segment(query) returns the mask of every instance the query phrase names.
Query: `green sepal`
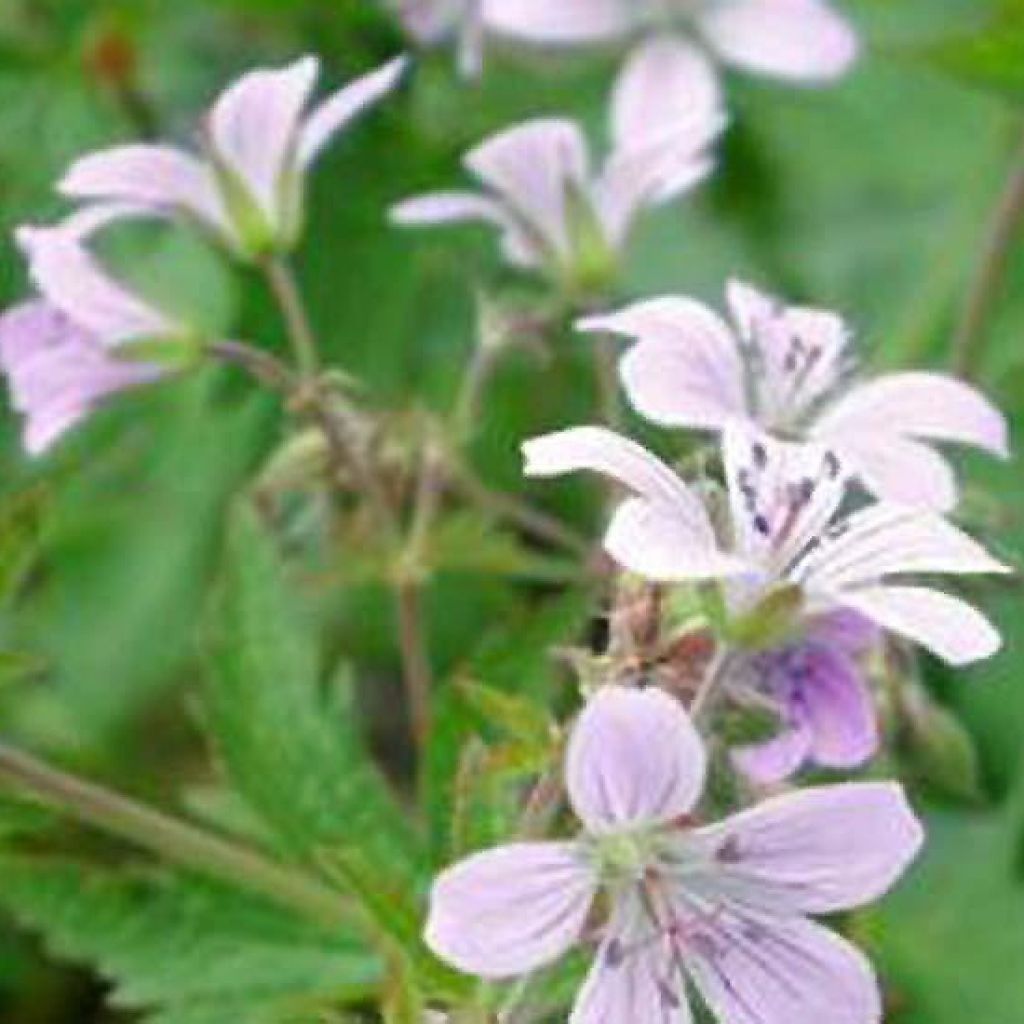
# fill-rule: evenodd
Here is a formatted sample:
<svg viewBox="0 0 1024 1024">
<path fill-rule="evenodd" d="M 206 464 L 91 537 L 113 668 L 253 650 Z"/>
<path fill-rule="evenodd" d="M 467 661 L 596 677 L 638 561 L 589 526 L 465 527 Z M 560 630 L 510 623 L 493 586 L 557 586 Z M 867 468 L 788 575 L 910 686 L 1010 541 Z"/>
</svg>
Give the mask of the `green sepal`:
<svg viewBox="0 0 1024 1024">
<path fill-rule="evenodd" d="M 726 631 L 729 641 L 738 647 L 750 650 L 760 650 L 784 647 L 799 636 L 801 617 L 804 605 L 803 591 L 798 585 L 784 584 L 773 589 L 751 610 L 727 622 Z"/>
</svg>

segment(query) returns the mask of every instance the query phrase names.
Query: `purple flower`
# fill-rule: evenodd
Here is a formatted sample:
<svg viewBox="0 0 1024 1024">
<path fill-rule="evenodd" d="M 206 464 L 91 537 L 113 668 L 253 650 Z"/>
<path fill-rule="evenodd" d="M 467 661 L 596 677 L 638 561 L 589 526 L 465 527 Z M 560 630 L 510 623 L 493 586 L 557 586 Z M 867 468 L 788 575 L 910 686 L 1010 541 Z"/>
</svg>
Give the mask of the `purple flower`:
<svg viewBox="0 0 1024 1024">
<path fill-rule="evenodd" d="M 777 711 L 783 726 L 778 736 L 766 742 L 734 750 L 733 760 L 742 772 L 759 783 L 770 784 L 784 780 L 809 761 L 826 768 L 851 769 L 866 763 L 879 748 L 878 726 L 872 695 L 857 660 L 878 640 L 878 630 L 861 616 L 847 612 L 834 612 L 808 624 L 804 638 L 784 648 L 751 654 L 738 680 Z"/>
<path fill-rule="evenodd" d="M 721 579 L 732 618 L 755 617 L 763 602 L 782 589 L 795 592 L 804 621 L 841 608 L 858 613 L 880 627 L 919 643 L 951 664 L 960 665 L 991 656 L 1002 642 L 991 623 L 967 602 L 932 588 L 906 582 L 898 577 L 928 573 L 998 573 L 1010 571 L 963 532 L 929 509 L 883 501 L 840 516 L 850 477 L 845 463 L 834 451 L 815 445 L 787 445 L 733 423 L 725 429 L 723 450 L 732 536 L 718 539 L 703 501 L 673 470 L 637 444 L 605 428 L 580 427 L 532 440 L 523 445 L 528 475 L 553 476 L 580 470 L 598 471 L 620 482 L 632 494 L 616 509 L 603 543 L 618 564 L 649 579 L 666 582 Z"/>
<path fill-rule="evenodd" d="M 835 79 L 847 71 L 857 55 L 858 43 L 852 27 L 824 0 L 556 0 L 483 0 L 484 25 L 498 33 L 543 44 L 567 46 L 600 44 L 622 39 L 639 39 L 616 83 L 613 102 L 616 141 L 634 143 L 673 132 L 681 115 L 700 107 L 712 109 L 721 106 L 716 60 L 756 73 L 803 84 Z"/>
<path fill-rule="evenodd" d="M 62 436 L 115 393 L 157 381 L 165 372 L 161 367 L 116 359 L 102 346 L 94 335 L 71 321 L 46 301 L 32 300 L 9 309 L 0 318 L 0 368 L 8 379 L 15 409 L 25 416 L 23 443 L 29 455 L 40 455 L 54 445 Z"/>
<path fill-rule="evenodd" d="M 252 258 L 294 245 L 301 228 L 304 175 L 334 135 L 395 86 L 406 64 L 400 58 L 348 85 L 305 113 L 318 73 L 318 60 L 306 56 L 284 68 L 249 71 L 222 93 L 212 107 L 204 127 L 202 157 L 167 145 L 130 144 L 90 153 L 74 163 L 60 183 L 60 190 L 69 197 L 91 200 L 110 200 L 147 208 L 160 215 L 188 215 L 216 235 L 240 255 Z"/>
<path fill-rule="evenodd" d="M 636 218 L 646 208 L 670 201 L 703 179 L 713 166 L 707 150 L 722 128 L 722 117 L 716 114 L 690 117 L 687 130 L 666 141 L 614 151 L 598 174 L 591 171 L 586 141 L 576 123 L 561 119 L 532 120 L 502 131 L 472 150 L 465 158 L 466 169 L 485 187 L 483 192 L 452 191 L 432 194 L 403 201 L 392 210 L 391 217 L 396 224 L 415 227 L 455 222 L 482 221 L 501 231 L 503 257 L 515 267 L 544 271 L 558 281 L 600 278 L 612 271 Z"/>
<path fill-rule="evenodd" d="M 476 77 L 482 70 L 484 51 L 483 26 L 479 0 L 387 0 L 408 35 L 421 45 L 432 46 L 455 40 L 458 66 L 461 73 L 469 77 Z"/>
<path fill-rule="evenodd" d="M 720 1020 L 732 1024 L 879 1024 L 882 1006 L 873 970 L 858 950 L 806 917 L 859 906 L 878 898 L 895 883 L 919 850 L 924 835 L 898 784 L 870 783 L 825 787 L 779 797 L 708 827 L 684 825 L 699 799 L 704 783 L 705 755 L 701 742 L 682 706 L 663 693 L 608 687 L 598 692 L 580 717 L 567 752 L 566 781 L 572 807 L 584 826 L 576 840 L 515 843 L 476 854 L 442 873 L 433 888 L 425 938 L 439 956 L 463 971 L 490 979 L 514 977 L 548 965 L 585 938 L 601 891 L 607 896 L 596 957 L 571 1014 L 571 1024 L 618 1024 L 627 1020 L 688 1022 L 687 987 L 691 982 Z"/>
<path fill-rule="evenodd" d="M 614 314 L 588 319 L 581 329 L 622 334 L 638 341 L 621 361 L 621 377 L 632 404 L 643 415 L 658 424 L 720 431 L 737 419 L 783 437 L 797 437 L 829 446 L 851 466 L 868 489 L 885 498 L 947 511 L 956 504 L 958 493 L 954 472 L 944 458 L 925 442 L 954 442 L 975 446 L 1005 458 L 1009 453 L 1008 427 L 1004 416 L 973 387 L 939 373 L 903 372 L 864 382 L 851 380 L 852 362 L 848 353 L 849 329 L 839 316 L 823 310 L 787 306 L 751 287 L 733 281 L 727 293 L 735 330 L 704 305 L 686 298 L 668 297 L 641 302 Z"/>
</svg>

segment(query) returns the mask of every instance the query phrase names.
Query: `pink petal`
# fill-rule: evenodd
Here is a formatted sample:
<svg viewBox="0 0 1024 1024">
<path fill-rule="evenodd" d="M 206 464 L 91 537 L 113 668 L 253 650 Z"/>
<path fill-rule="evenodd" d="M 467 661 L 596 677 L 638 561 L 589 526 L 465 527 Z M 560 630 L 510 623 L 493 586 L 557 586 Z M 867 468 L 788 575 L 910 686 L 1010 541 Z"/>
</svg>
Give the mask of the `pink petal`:
<svg viewBox="0 0 1024 1024">
<path fill-rule="evenodd" d="M 830 433 L 828 440 L 849 464 L 866 490 L 882 499 L 941 512 L 949 512 L 958 504 L 959 490 L 953 468 L 940 453 L 920 442 L 894 434 L 861 429 Z M 819 438 L 823 432 L 814 427 L 812 435 Z"/>
<path fill-rule="evenodd" d="M 505 219 L 500 207 L 492 199 L 469 192 L 439 192 L 411 198 L 394 205 L 389 212 L 391 222 L 402 227 L 417 227 L 441 224 L 480 221 L 503 226 Z"/>
<path fill-rule="evenodd" d="M 623 1024 L 627 1021 L 648 1024 L 691 1024 L 692 1018 L 682 982 L 673 976 L 677 969 L 666 955 L 661 955 L 657 946 L 650 946 L 622 958 L 619 951 L 628 939 L 615 935 L 603 944 L 579 993 L 568 1024 Z"/>
<path fill-rule="evenodd" d="M 691 299 L 668 297 L 642 302 L 610 315 L 590 318 L 577 325 L 583 330 L 624 335 L 638 341 L 620 362 L 620 372 L 628 397 L 639 413 L 653 422 L 669 426 L 720 429 L 733 417 L 747 417 L 743 366 L 735 338 L 725 323 L 710 309 Z"/>
<path fill-rule="evenodd" d="M 69 169 L 57 187 L 64 195 L 76 198 L 114 200 L 149 206 L 162 213 L 185 211 L 223 234 L 230 231 L 216 185 L 208 168 L 193 156 L 169 146 L 132 144 L 94 152 L 79 159 Z"/>
<path fill-rule="evenodd" d="M 804 789 L 778 796 L 691 835 L 705 853 L 715 859 L 714 878 L 703 885 L 705 893 L 715 892 L 732 906 L 754 913 L 821 914 L 859 907 L 878 899 L 896 883 L 919 852 L 925 834 L 898 783 L 864 782 Z"/>
<path fill-rule="evenodd" d="M 838 609 L 813 618 L 807 625 L 807 636 L 809 640 L 827 647 L 831 647 L 849 656 L 856 657 L 867 653 L 879 643 L 880 631 L 876 625 L 864 617 L 847 609 Z"/>
<path fill-rule="evenodd" d="M 605 41 L 623 35 L 631 29 L 634 20 L 628 4 L 622 0 L 558 0 L 557 4 L 548 0 L 483 0 L 483 19 L 487 27 L 497 32 L 541 43 L 562 44 L 573 44 Z"/>
<path fill-rule="evenodd" d="M 525 442 L 526 475 L 550 477 L 581 470 L 596 471 L 624 484 L 640 498 L 622 503 L 613 518 L 605 543 L 613 557 L 642 574 L 671 579 L 719 577 L 744 571 L 746 564 L 719 550 L 712 526 L 702 502 L 669 467 L 635 443 L 605 428 L 581 426 Z"/>
<path fill-rule="evenodd" d="M 210 113 L 209 126 L 211 142 L 216 154 L 246 187 L 271 226 L 280 228 L 282 192 L 285 175 L 292 169 L 300 137 L 300 119 L 316 80 L 318 65 L 315 58 L 305 57 L 284 68 L 251 71 L 242 76 L 218 98 Z"/>
<path fill-rule="evenodd" d="M 567 255 L 570 244 L 567 223 L 567 200 L 569 187 L 575 187 L 582 191 L 587 188 L 588 162 L 586 143 L 578 126 L 571 121 L 559 119 L 540 119 L 523 123 L 494 135 L 468 154 L 465 161 L 467 168 L 502 199 L 525 223 L 531 231 L 550 246 L 554 255 Z"/>
<path fill-rule="evenodd" d="M 611 685 L 602 688 L 592 697 L 574 727 L 566 758 L 566 783 L 573 808 L 590 833 L 599 834 L 635 825 L 665 823 L 689 812 L 700 797 L 703 787 L 706 761 L 702 742 L 683 706 L 659 689 L 637 690 Z"/>
<path fill-rule="evenodd" d="M 96 407 L 116 392 L 155 381 L 164 373 L 157 367 L 113 359 L 94 337 L 42 300 L 31 300 L 6 311 L 0 319 L 0 369 L 8 376 L 14 408 L 25 415 L 24 444 L 29 455 L 40 455 Z"/>
<path fill-rule="evenodd" d="M 700 28 L 707 41 L 725 60 L 757 73 L 800 81 L 827 81 L 841 76 L 851 67 L 858 54 L 858 40 L 852 26 L 823 0 L 731 0 L 727 3 L 710 5 L 700 16 Z"/>
<path fill-rule="evenodd" d="M 26 229 L 18 233 L 19 243 L 29 257 L 29 273 L 35 285 L 48 301 L 72 320 L 93 333 L 103 346 L 114 346 L 135 340 L 165 337 L 181 333 L 178 325 L 109 276 L 87 250 L 69 232 L 54 229 Z"/>
<path fill-rule="evenodd" d="M 903 636 L 924 647 L 951 665 L 961 666 L 990 657 L 1002 647 L 1002 638 L 990 621 L 972 606 L 957 598 L 928 588 L 903 586 L 862 587 L 843 593 L 840 599 L 844 604 L 871 619 L 885 629 Z"/>
<path fill-rule="evenodd" d="M 889 503 L 878 503 L 856 512 L 844 521 L 841 533 L 833 539 L 825 539 L 804 561 L 795 575 L 807 588 L 835 593 L 862 584 L 871 584 L 884 577 L 897 574 L 939 573 L 962 574 L 1010 572 L 1009 568 L 995 559 L 979 544 L 962 531 L 936 514 L 923 509 Z"/>
<path fill-rule="evenodd" d="M 497 979 L 526 973 L 557 960 L 580 938 L 596 891 L 596 879 L 573 842 L 516 843 L 476 854 L 444 871 L 433 884 L 425 941 L 438 956 L 466 973 Z"/>
<path fill-rule="evenodd" d="M 780 734 L 770 740 L 737 748 L 731 752 L 731 758 L 737 769 L 754 782 L 764 785 L 772 785 L 790 778 L 803 766 L 811 752 L 811 736 L 809 728 L 803 723 L 783 730 Z"/>
<path fill-rule="evenodd" d="M 821 927 L 798 917 L 775 920 L 762 920 L 708 910 L 708 926 L 687 944 L 686 966 L 715 1018 L 726 1024 L 880 1024 L 882 1017 L 881 995 L 871 965 L 856 948 Z"/>
<path fill-rule="evenodd" d="M 701 51 L 681 37 L 665 35 L 652 37 L 632 51 L 617 79 L 612 98 L 612 138 L 617 149 L 628 149 L 677 137 L 687 138 L 692 134 L 694 125 L 721 124 L 723 120 L 722 99 L 715 70 Z"/>
<path fill-rule="evenodd" d="M 644 209 L 672 201 L 707 178 L 715 168 L 714 159 L 704 151 L 703 145 L 695 148 L 685 138 L 674 138 L 612 153 L 594 187 L 593 200 L 609 244 L 616 248 L 624 246 L 635 219 Z"/>
<path fill-rule="evenodd" d="M 805 713 L 811 739 L 810 754 L 816 764 L 835 769 L 850 769 L 862 766 L 875 755 L 879 745 L 879 728 L 874 700 L 858 666 L 843 654 L 826 648 L 816 648 L 818 668 L 805 690 Z"/>
<path fill-rule="evenodd" d="M 357 79 L 328 98 L 314 108 L 302 126 L 298 144 L 298 156 L 299 166 L 304 169 L 312 163 L 334 135 L 348 125 L 360 114 L 391 92 L 399 82 L 408 65 L 408 60 L 403 56 L 390 61 L 382 67 Z"/>
</svg>

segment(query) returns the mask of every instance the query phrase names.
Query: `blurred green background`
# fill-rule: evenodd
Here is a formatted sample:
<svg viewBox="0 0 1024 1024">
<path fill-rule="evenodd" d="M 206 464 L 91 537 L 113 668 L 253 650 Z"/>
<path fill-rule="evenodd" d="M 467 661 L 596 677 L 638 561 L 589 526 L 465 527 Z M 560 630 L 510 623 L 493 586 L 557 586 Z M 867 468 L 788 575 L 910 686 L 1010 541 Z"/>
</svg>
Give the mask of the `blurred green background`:
<svg viewBox="0 0 1024 1024">
<path fill-rule="evenodd" d="M 733 274 L 846 313 L 857 326 L 865 359 L 878 366 L 949 366 L 951 341 L 999 197 L 1024 144 L 1024 6 L 980 0 L 843 0 L 867 41 L 866 59 L 836 88 L 804 91 L 738 78 L 728 84 L 734 113 L 717 178 L 695 195 L 645 220 L 630 251 L 627 290 L 634 295 L 679 291 L 719 302 L 724 279 Z M 16 421 L 5 405 L 0 437 L 0 648 L 19 654 L 0 686 L 0 729 L 20 744 L 147 799 L 174 805 L 182 789 L 206 780 L 206 759 L 190 697 L 198 676 L 197 629 L 218 559 L 227 500 L 272 451 L 283 425 L 277 404 L 226 370 L 214 371 L 118 402 L 43 460 L 31 463 L 19 451 Z M 374 404 L 390 409 L 447 405 L 474 338 L 474 289 L 491 285 L 499 271 L 491 238 L 475 229 L 405 235 L 387 227 L 385 208 L 408 193 L 457 183 L 459 154 L 486 133 L 542 112 L 579 116 L 598 146 L 604 141 L 603 108 L 615 55 L 537 55 L 496 46 L 479 86 L 458 81 L 445 54 L 426 55 L 402 91 L 342 138 L 316 172 L 299 269 L 329 358 L 365 381 Z M 243 68 L 317 52 L 330 85 L 377 65 L 405 44 L 372 0 L 0 0 L 0 296 L 6 304 L 25 294 L 24 270 L 9 241 L 12 227 L 60 214 L 51 184 L 73 157 L 88 149 L 152 132 L 183 140 L 210 97 Z M 926 667 L 930 691 L 965 725 L 978 753 L 952 740 L 919 773 L 933 825 L 928 855 L 905 886 L 864 923 L 865 936 L 893 992 L 891 1024 L 1020 1024 L 1024 1017 L 1024 603 L 1017 584 L 975 589 L 1007 634 L 1007 650 L 988 665 L 958 674 Z M 594 386 L 579 342 L 568 338 L 551 365 L 519 353 L 509 357 L 488 395 L 474 458 L 494 486 L 521 490 L 517 445 L 523 436 L 587 417 Z M 6 1024 L 55 1024 L 137 1019 L 102 1010 L 104 983 L 13 923 L 26 917 L 0 872 L 0 1019 Z M 202 308 L 225 331 L 276 348 L 282 341 L 261 287 L 184 233 L 133 235 L 125 254 L 137 275 Z M 359 667 L 360 691 L 370 710 L 397 693 L 393 616 L 384 595 L 370 583 L 343 590 L 347 552 L 339 546 L 309 568 L 332 643 Z M 483 573 L 485 558 L 449 566 L 430 595 L 431 645 L 439 667 L 452 667 L 528 614 L 536 587 Z M 1024 432 L 1024 246 L 1015 246 L 985 332 L 978 379 L 1013 418 L 1018 448 Z M 1000 553 L 1020 565 L 1024 542 L 1024 470 L 971 459 L 965 520 Z M 563 488 L 563 511 L 586 522 L 584 492 Z M 372 738 L 387 760 L 391 740 L 383 723 Z"/>
</svg>

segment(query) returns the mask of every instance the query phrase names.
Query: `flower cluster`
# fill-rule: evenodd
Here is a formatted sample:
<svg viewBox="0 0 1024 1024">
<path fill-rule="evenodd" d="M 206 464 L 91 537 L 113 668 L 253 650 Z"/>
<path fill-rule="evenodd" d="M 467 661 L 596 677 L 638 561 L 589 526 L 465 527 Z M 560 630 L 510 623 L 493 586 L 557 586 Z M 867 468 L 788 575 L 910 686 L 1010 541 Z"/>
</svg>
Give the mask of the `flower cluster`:
<svg viewBox="0 0 1024 1024">
<path fill-rule="evenodd" d="M 684 194 L 714 170 L 713 146 L 727 124 L 714 61 L 797 82 L 827 81 L 848 70 L 859 48 L 851 27 L 823 0 L 398 0 L 391 5 L 410 34 L 424 44 L 457 37 L 465 69 L 479 71 L 484 32 L 558 46 L 625 40 L 633 47 L 613 91 L 608 157 L 595 169 L 582 129 L 573 120 L 550 116 L 505 128 L 473 149 L 463 163 L 480 187 L 410 198 L 391 208 L 391 222 L 405 227 L 472 221 L 496 228 L 505 262 L 536 274 L 575 309 L 588 309 L 580 333 L 630 341 L 617 364 L 618 381 L 634 410 L 656 425 L 700 432 L 700 473 L 686 473 L 605 424 L 572 427 L 525 442 L 526 475 L 543 478 L 589 470 L 608 478 L 615 489 L 603 545 L 618 569 L 659 593 L 653 630 L 706 639 L 710 651 L 688 691 L 608 659 L 603 676 L 580 687 L 585 704 L 568 732 L 563 784 L 579 826 L 547 841 L 513 843 L 474 855 L 443 872 L 433 885 L 425 937 L 433 952 L 458 969 L 490 980 L 528 975 L 579 945 L 595 946 L 594 964 L 576 999 L 572 1024 L 688 1023 L 691 991 L 725 1024 L 879 1024 L 882 1000 L 872 969 L 859 950 L 809 917 L 853 909 L 884 894 L 914 859 L 924 836 L 898 782 L 849 782 L 796 789 L 804 766 L 852 771 L 869 763 L 882 743 L 870 662 L 886 644 L 917 645 L 955 667 L 990 657 L 1002 643 L 994 626 L 970 602 L 919 577 L 1006 573 L 1009 568 L 948 518 L 960 500 L 958 479 L 938 445 L 952 442 L 1008 457 L 1007 422 L 979 390 L 930 371 L 860 377 L 844 318 L 825 310 L 791 305 L 738 281 L 727 285 L 728 320 L 695 299 L 661 296 L 611 311 L 611 294 L 637 217 Z M 32 454 L 42 453 L 110 396 L 189 370 L 218 346 L 289 382 L 291 374 L 173 314 L 113 276 L 93 249 L 98 233 L 123 220 L 174 218 L 199 229 L 234 260 L 265 271 L 295 329 L 302 390 L 290 394 L 296 409 L 315 405 L 323 381 L 281 262 L 303 235 L 306 174 L 331 137 L 397 86 L 406 61 L 397 59 L 309 108 L 319 66 L 308 56 L 284 68 L 250 71 L 214 101 L 193 150 L 136 142 L 83 156 L 62 177 L 58 191 L 80 205 L 60 224 L 17 232 L 36 296 L 0 317 L 0 355 Z M 374 498 L 373 460 L 333 435 L 335 409 L 321 404 L 312 418 L 350 461 L 351 478 Z M 739 794 L 729 807 L 703 796 L 712 755 L 724 751 Z M 767 733 L 734 741 L 717 728 L 721 710 L 767 712 Z M 421 537 L 442 483 L 426 473 L 414 533 Z"/>
</svg>

